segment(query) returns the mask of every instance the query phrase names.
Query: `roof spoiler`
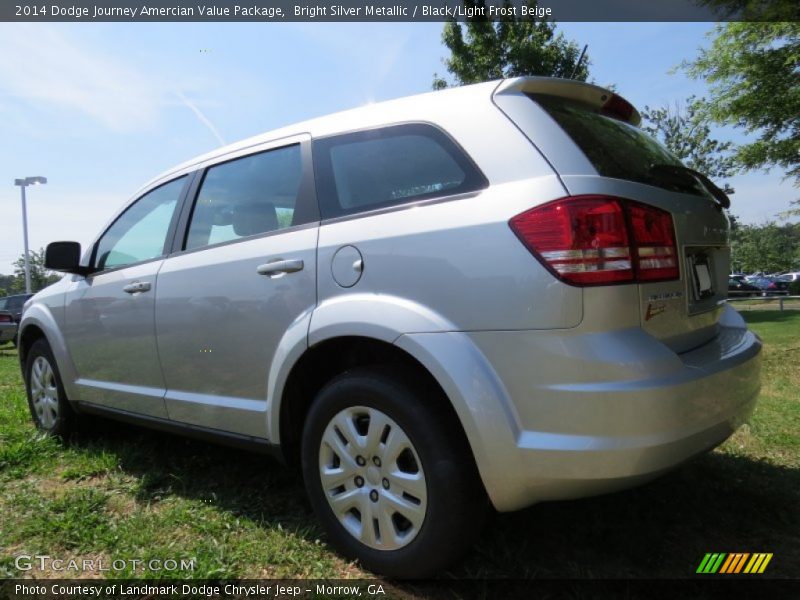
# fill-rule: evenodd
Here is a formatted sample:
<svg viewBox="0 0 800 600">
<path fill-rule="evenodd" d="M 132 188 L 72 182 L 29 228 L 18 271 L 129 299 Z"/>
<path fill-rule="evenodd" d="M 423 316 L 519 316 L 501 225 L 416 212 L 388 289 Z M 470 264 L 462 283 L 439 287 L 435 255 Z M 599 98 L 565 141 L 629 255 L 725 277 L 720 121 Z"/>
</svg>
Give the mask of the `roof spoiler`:
<svg viewBox="0 0 800 600">
<path fill-rule="evenodd" d="M 609 90 L 590 84 L 568 79 L 541 77 L 520 77 L 501 81 L 493 95 L 500 95 L 518 93 L 533 93 L 553 95 L 577 101 L 596 108 L 599 112 L 639 127 L 642 117 L 632 104 L 620 96 Z"/>
</svg>

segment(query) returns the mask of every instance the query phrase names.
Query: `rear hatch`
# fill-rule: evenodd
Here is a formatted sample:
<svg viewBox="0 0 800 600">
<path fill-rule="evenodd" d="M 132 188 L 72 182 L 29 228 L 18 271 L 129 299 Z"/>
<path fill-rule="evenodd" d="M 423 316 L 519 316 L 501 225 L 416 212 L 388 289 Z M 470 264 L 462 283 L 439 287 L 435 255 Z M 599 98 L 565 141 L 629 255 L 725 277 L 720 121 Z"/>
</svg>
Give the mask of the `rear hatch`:
<svg viewBox="0 0 800 600">
<path fill-rule="evenodd" d="M 570 81 L 535 78 L 525 78 L 501 84 L 495 95 L 495 102 L 520 128 L 551 163 L 571 196 L 598 196 L 619 199 L 633 206 L 644 205 L 667 211 L 673 219 L 675 248 L 647 248 L 632 241 L 639 264 L 647 263 L 646 252 L 654 252 L 657 259 L 664 259 L 678 265 L 678 275 L 659 281 L 648 281 L 636 276 L 639 295 L 639 312 L 641 327 L 677 352 L 684 352 L 703 344 L 716 335 L 718 321 L 726 298 L 729 268 L 728 221 L 719 202 L 703 180 L 685 171 L 677 158 L 638 127 L 639 115 L 628 102 L 611 92 L 595 86 Z"/>
</svg>

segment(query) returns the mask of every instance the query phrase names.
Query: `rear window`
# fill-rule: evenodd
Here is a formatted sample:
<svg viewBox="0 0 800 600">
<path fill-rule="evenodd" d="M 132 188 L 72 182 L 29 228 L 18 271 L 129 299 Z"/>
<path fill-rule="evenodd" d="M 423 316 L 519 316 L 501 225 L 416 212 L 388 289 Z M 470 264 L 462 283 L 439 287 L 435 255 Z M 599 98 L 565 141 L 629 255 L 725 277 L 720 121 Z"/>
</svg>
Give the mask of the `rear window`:
<svg viewBox="0 0 800 600">
<path fill-rule="evenodd" d="M 607 177 L 644 183 L 675 191 L 703 196 L 707 195 L 703 187 L 691 177 L 678 181 L 674 178 L 667 178 L 651 169 L 655 165 L 682 165 L 679 159 L 659 143 L 639 128 L 599 112 L 593 107 L 559 97 L 542 94 L 529 94 L 531 98 L 536 102 L 553 118 L 578 146 L 600 175 Z"/>
<path fill-rule="evenodd" d="M 0 310 L 4 310 L 12 312 L 20 312 L 25 302 L 30 296 L 12 296 L 0 299 Z"/>
<path fill-rule="evenodd" d="M 460 148 L 444 133 L 431 125 L 421 124 L 407 124 L 356 132 L 319 139 L 314 142 L 314 160 L 318 195 L 322 217 L 330 218 L 348 215 L 436 197 L 475 191 L 486 186 L 486 180 Z"/>
</svg>

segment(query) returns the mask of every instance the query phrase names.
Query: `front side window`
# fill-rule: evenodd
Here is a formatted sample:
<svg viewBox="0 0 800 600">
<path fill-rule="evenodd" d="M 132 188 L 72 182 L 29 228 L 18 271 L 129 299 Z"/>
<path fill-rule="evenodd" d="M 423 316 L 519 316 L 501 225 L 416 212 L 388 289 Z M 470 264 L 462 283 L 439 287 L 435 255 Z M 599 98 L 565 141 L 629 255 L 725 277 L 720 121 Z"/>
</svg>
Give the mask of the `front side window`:
<svg viewBox="0 0 800 600">
<path fill-rule="evenodd" d="M 315 171 L 320 208 L 323 218 L 338 217 L 434 197 L 474 191 L 487 186 L 483 176 L 455 143 L 439 129 L 427 124 L 406 124 L 340 135 L 319 139 L 314 142 Z"/>
<path fill-rule="evenodd" d="M 95 265 L 100 270 L 119 267 L 160 257 L 165 254 L 165 244 L 171 221 L 185 182 L 185 177 L 181 177 L 151 191 L 140 198 L 125 211 L 104 234 L 97 244 Z"/>
<path fill-rule="evenodd" d="M 286 228 L 305 220 L 295 211 L 302 177 L 302 165 L 300 144 L 290 146 L 255 154 L 210 167 L 207 171 L 197 196 L 186 239 L 185 249 L 194 249 Z"/>
</svg>

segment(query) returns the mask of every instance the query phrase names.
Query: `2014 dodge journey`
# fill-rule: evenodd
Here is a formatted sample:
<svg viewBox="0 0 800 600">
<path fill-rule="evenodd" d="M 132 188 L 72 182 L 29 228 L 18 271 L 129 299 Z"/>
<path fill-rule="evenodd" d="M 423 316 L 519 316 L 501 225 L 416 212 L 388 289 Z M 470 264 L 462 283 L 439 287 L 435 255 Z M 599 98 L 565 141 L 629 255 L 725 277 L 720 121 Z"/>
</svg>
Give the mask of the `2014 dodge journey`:
<svg viewBox="0 0 800 600">
<path fill-rule="evenodd" d="M 568 80 L 526 77 L 464 87 L 376 104 L 294 125 L 214 151 L 168 171 L 141 189 L 83 254 L 75 242 L 55 242 L 47 248 L 47 265 L 69 275 L 28 301 L 19 333 L 20 358 L 33 419 L 44 431 L 65 435 L 87 412 L 269 450 L 301 468 L 308 494 L 333 546 L 369 569 L 393 576 L 426 576 L 452 563 L 476 537 L 488 508 L 510 512 L 536 502 L 598 494 L 644 482 L 721 443 L 750 415 L 758 393 L 761 343 L 725 300 L 729 267 L 727 197 L 709 179 L 683 165 L 637 127 L 640 117 L 632 105 L 611 91 Z"/>
</svg>

